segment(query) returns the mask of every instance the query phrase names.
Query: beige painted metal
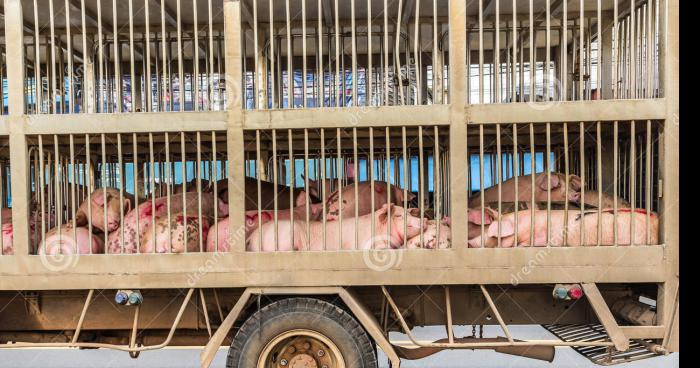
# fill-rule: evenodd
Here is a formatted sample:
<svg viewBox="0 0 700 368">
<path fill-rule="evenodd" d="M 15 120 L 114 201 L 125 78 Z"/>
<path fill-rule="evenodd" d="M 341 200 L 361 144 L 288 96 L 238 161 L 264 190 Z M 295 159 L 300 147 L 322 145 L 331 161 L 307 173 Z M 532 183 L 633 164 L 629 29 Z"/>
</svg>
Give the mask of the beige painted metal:
<svg viewBox="0 0 700 368">
<path fill-rule="evenodd" d="M 629 340 L 620 328 L 595 283 L 582 283 L 581 285 L 586 296 L 593 310 L 609 336 L 615 347 L 619 351 L 625 351 L 629 349 Z"/>
<path fill-rule="evenodd" d="M 60 347 L 71 348 L 103 348 L 136 353 L 138 352 L 161 349 L 169 345 L 174 335 L 180 321 L 193 294 L 195 289 L 191 288 L 184 297 L 183 301 L 170 329 L 166 338 L 161 344 L 137 347 L 132 345 L 125 346 L 101 343 L 78 342 L 62 343 L 30 343 L 18 342 L 11 344 L 0 344 L 0 349 L 19 348 L 56 348 Z"/>
<path fill-rule="evenodd" d="M 424 347 L 454 349 L 493 348 L 508 346 L 518 346 L 522 347 L 529 346 L 613 346 L 613 342 L 601 341 L 579 341 L 567 342 L 560 340 L 542 340 L 514 341 L 510 335 L 507 341 L 499 342 L 490 341 L 488 342 L 462 342 L 464 343 L 426 342 L 420 341 L 414 336 L 403 315 L 386 288 L 387 287 L 381 286 L 383 293 L 402 328 L 402 332 L 407 335 L 412 344 L 419 347 Z M 499 313 L 491 300 L 489 304 L 494 313 Z M 509 335 L 508 329 L 504 327 L 505 323 L 502 320 L 498 322 L 504 328 L 504 332 Z M 488 295 L 484 286 L 480 285 L 485 297 Z"/>
<path fill-rule="evenodd" d="M 370 271 L 362 251 L 349 251 L 256 253 L 237 251 L 229 253 L 216 253 L 112 255 L 108 257 L 100 255 L 80 256 L 73 267 L 58 273 L 47 270 L 38 256 L 0 257 L 0 290 L 54 290 L 74 287 L 99 289 L 120 287 L 129 288 L 158 288 L 188 285 L 199 287 L 268 286 L 383 285 L 464 284 L 510 284 L 514 276 L 521 276 L 519 284 L 562 282 L 663 282 L 665 271 L 663 259 L 666 247 L 658 245 L 639 247 L 577 247 L 468 249 L 464 247 L 439 250 L 377 250 L 377 257 L 400 257 L 401 262 L 385 272 Z M 307 265 L 303 271 L 298 269 L 299 264 Z M 529 272 L 525 275 L 521 274 L 524 266 Z M 533 265 L 532 259 L 542 260 Z"/>
</svg>

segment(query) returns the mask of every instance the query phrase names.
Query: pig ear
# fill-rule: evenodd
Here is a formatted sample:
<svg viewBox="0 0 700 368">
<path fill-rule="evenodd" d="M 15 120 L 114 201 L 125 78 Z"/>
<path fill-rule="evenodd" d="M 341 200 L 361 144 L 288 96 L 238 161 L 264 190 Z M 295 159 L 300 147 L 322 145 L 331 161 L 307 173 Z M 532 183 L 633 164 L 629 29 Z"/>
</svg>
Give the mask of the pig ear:
<svg viewBox="0 0 700 368">
<path fill-rule="evenodd" d="M 485 207 L 484 210 L 484 218 L 485 224 L 491 224 L 492 222 L 497 220 L 499 215 L 498 211 L 493 209 L 489 207 Z"/>
<path fill-rule="evenodd" d="M 468 222 L 478 225 L 482 225 L 481 216 L 481 211 L 478 207 L 474 209 L 469 209 L 468 218 Z M 493 214 L 498 212 L 493 210 L 488 207 L 484 207 L 484 225 L 488 225 L 488 224 L 492 223 L 493 218 Z"/>
<path fill-rule="evenodd" d="M 407 199 L 408 203 L 409 202 L 413 201 L 416 197 L 416 195 L 414 193 L 410 192 L 408 192 Z"/>
<path fill-rule="evenodd" d="M 246 215 L 246 225 L 253 225 L 254 223 L 255 217 L 258 215 Z"/>
<path fill-rule="evenodd" d="M 581 178 L 578 176 L 573 174 L 569 176 L 569 181 L 572 188 L 573 189 L 576 191 L 580 191 L 581 189 Z"/>
<path fill-rule="evenodd" d="M 124 200 L 124 207 L 125 213 L 127 213 L 131 211 L 131 203 L 130 199 L 126 198 Z"/>
<path fill-rule="evenodd" d="M 415 217 L 420 217 L 420 209 L 418 208 L 409 208 L 407 212 L 411 215 Z"/>
<path fill-rule="evenodd" d="M 514 224 L 512 218 L 507 218 L 509 219 L 504 219 L 500 221 L 493 222 L 489 227 L 487 231 L 487 236 L 497 238 L 499 230 L 499 222 L 500 224 L 500 233 L 501 237 L 508 237 L 513 235 L 515 231 Z"/>
<path fill-rule="evenodd" d="M 99 205 L 103 205 L 105 201 L 104 200 L 104 193 L 101 191 L 99 191 L 96 196 L 94 193 L 92 196 L 92 200 L 94 204 Z"/>
<path fill-rule="evenodd" d="M 303 191 L 300 191 L 298 196 L 296 198 L 295 205 L 298 207 L 306 204 L 306 191 L 302 190 Z"/>
<path fill-rule="evenodd" d="M 386 223 L 393 204 L 388 206 L 387 204 L 384 204 L 380 209 L 375 212 L 375 214 L 379 223 L 384 224 Z"/>
<path fill-rule="evenodd" d="M 451 217 L 447 216 L 444 216 L 441 221 L 442 224 L 449 226 L 451 226 Z"/>
<path fill-rule="evenodd" d="M 560 187 L 561 185 L 560 181 L 560 177 L 556 173 L 552 173 L 550 176 L 550 186 L 548 189 L 547 178 L 547 172 L 540 174 L 539 186 L 543 191 L 547 191 L 549 189 L 553 190 Z"/>
</svg>

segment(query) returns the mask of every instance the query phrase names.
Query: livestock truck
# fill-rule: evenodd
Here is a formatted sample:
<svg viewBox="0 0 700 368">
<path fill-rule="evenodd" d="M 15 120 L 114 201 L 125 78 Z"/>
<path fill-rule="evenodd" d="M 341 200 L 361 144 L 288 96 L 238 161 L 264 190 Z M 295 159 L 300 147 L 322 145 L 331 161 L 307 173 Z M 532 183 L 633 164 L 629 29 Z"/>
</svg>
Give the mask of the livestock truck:
<svg viewBox="0 0 700 368">
<path fill-rule="evenodd" d="M 202 346 L 201 367 L 208 367 L 219 348 L 228 347 L 227 367 L 377 367 L 380 349 L 392 367 L 448 349 L 483 349 L 552 362 L 555 347 L 571 347 L 598 365 L 616 364 L 678 351 L 679 315 L 679 0 L 671 0 L 392 0 L 127 0 L 3 0 L 1 113 L 0 120 L 0 228 L 0 349 L 57 347 L 115 349 L 137 358 L 141 352 L 173 346 Z M 553 338 L 533 340 L 512 333 L 514 325 L 542 325 Z M 415 327 L 444 325 L 444 337 L 428 342 L 415 335 Z M 500 326 L 501 333 L 484 335 L 484 325 Z M 454 328 L 471 325 L 471 335 Z"/>
</svg>

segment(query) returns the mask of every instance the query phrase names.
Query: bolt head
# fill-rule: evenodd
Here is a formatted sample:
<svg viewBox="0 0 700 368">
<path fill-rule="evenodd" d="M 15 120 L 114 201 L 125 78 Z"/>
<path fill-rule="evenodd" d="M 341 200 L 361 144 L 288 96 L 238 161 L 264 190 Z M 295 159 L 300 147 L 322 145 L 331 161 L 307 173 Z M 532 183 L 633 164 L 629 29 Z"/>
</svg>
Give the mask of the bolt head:
<svg viewBox="0 0 700 368">
<path fill-rule="evenodd" d="M 317 353 L 319 357 L 323 357 L 325 354 L 325 352 L 323 350 L 319 350 Z"/>
<path fill-rule="evenodd" d="M 280 362 L 280 365 L 285 366 L 287 366 L 288 362 L 286 359 L 282 359 Z"/>
</svg>

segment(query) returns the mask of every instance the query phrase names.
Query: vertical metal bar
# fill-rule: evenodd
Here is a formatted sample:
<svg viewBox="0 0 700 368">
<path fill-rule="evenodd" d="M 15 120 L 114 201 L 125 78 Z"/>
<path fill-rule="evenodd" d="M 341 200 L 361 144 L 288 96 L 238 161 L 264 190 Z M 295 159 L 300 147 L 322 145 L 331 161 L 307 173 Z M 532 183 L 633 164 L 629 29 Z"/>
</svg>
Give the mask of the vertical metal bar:
<svg viewBox="0 0 700 368">
<path fill-rule="evenodd" d="M 454 335 L 452 317 L 452 311 L 451 300 L 450 287 L 445 285 L 445 299 L 447 323 L 447 329 L 448 339 L 449 343 L 454 343 Z"/>
<path fill-rule="evenodd" d="M 495 49 L 494 56 L 495 60 L 494 63 L 495 85 L 494 95 L 495 97 L 493 102 L 500 103 L 501 81 L 501 75 L 500 52 L 501 49 L 500 44 L 500 0 L 493 0 L 496 2 L 495 9 Z M 499 182 L 500 184 L 500 177 Z M 499 147 L 500 150 L 500 144 Z M 500 173 L 500 167 L 499 170 Z"/>
<path fill-rule="evenodd" d="M 581 183 L 580 206 L 580 216 L 581 220 L 580 225 L 580 241 L 579 245 L 582 245 L 586 244 L 585 230 L 585 226 L 586 218 L 584 215 L 584 205 L 586 176 L 584 151 L 585 149 L 585 140 L 584 123 L 580 121 L 579 126 L 579 159 Z"/>
<path fill-rule="evenodd" d="M 549 248 L 551 237 L 551 198 L 552 200 L 551 189 L 552 191 L 551 184 L 552 180 L 551 179 L 552 166 L 551 157 L 551 123 L 547 122 L 546 125 L 546 157 L 547 183 L 547 223 L 546 244 Z M 567 177 L 564 181 L 568 181 Z"/>
<path fill-rule="evenodd" d="M 357 106 L 357 86 L 358 82 L 357 77 L 357 44 L 356 35 L 355 12 L 355 0 L 350 0 L 351 16 L 351 41 L 352 73 L 352 106 Z"/>
<path fill-rule="evenodd" d="M 340 36 L 339 13 L 338 0 L 335 0 L 334 12 L 335 26 L 335 70 L 336 68 L 335 79 L 333 88 L 334 94 L 334 98 L 336 103 L 336 107 L 340 107 L 341 103 L 339 100 L 339 92 L 340 72 Z M 344 100 L 343 103 L 344 106 Z"/>
<path fill-rule="evenodd" d="M 116 7 L 117 0 L 113 0 L 112 5 L 113 27 L 113 43 L 114 61 L 113 59 L 114 67 L 114 74 L 115 94 L 117 95 L 117 99 L 116 112 L 122 113 L 123 98 L 122 91 L 122 83 L 120 67 L 120 47 L 118 37 L 117 5 Z"/>
<path fill-rule="evenodd" d="M 286 8 L 286 36 L 287 44 L 286 42 L 287 58 L 287 85 L 288 95 L 287 93 L 288 101 L 287 108 L 294 108 L 294 81 L 293 58 L 292 48 L 291 33 L 291 23 L 290 4 L 290 0 L 285 0 Z"/>
<path fill-rule="evenodd" d="M 62 208 L 61 193 L 60 186 L 61 188 L 60 165 L 60 158 L 58 146 L 58 136 L 54 134 L 53 136 L 54 154 L 54 177 L 55 209 L 54 214 L 56 217 L 56 223 L 57 233 L 60 240 L 61 237 L 61 232 L 63 212 Z M 58 247 L 59 254 L 63 252 L 61 246 Z"/>
<path fill-rule="evenodd" d="M 530 216 L 530 240 L 529 246 L 535 246 L 534 239 L 534 234 L 535 222 L 534 224 L 536 210 L 535 205 L 535 165 L 536 157 L 534 133 L 534 126 L 531 122 L 529 125 L 530 146 L 530 150 L 531 188 Z"/>
<path fill-rule="evenodd" d="M 301 72 L 302 80 L 302 105 L 305 109 L 307 106 L 307 96 L 306 98 L 307 90 L 307 43 L 306 8 L 306 0 L 301 0 L 302 22 L 302 74 Z M 305 166 L 307 164 L 305 161 Z"/>
<path fill-rule="evenodd" d="M 416 83 L 417 89 L 416 98 L 413 104 L 418 105 L 422 103 L 422 98 L 421 94 L 422 86 L 420 81 L 421 79 L 420 75 L 421 75 L 420 55 L 421 51 L 420 42 L 420 25 L 419 18 L 420 0 L 416 0 L 415 9 L 414 36 L 414 58 L 416 77 Z M 408 76 L 410 80 L 410 62 L 407 62 L 407 66 Z"/>
<path fill-rule="evenodd" d="M 603 193 L 602 186 L 603 188 L 602 169 L 602 150 L 601 127 L 601 122 L 597 120 L 596 125 L 596 155 L 597 159 L 596 163 L 597 169 L 597 175 L 598 203 L 598 209 L 597 234 L 597 246 L 601 246 L 602 236 L 602 199 Z M 599 53 L 600 56 L 600 50 Z"/>
<path fill-rule="evenodd" d="M 107 211 L 107 191 L 106 193 L 107 186 L 105 180 L 107 178 L 107 174 L 106 169 L 107 169 L 106 158 L 106 146 L 105 135 L 103 132 L 100 137 L 101 137 L 101 146 L 102 150 L 101 154 L 102 158 L 101 173 L 101 183 L 103 199 L 103 209 L 102 207 L 103 215 L 103 226 L 105 227 L 104 234 L 104 243 L 108 244 L 107 233 L 108 216 Z"/>
<path fill-rule="evenodd" d="M 510 102 L 516 102 L 516 77 L 517 73 L 516 68 L 517 70 L 518 66 L 521 70 L 523 67 L 522 63 L 518 65 L 517 60 L 518 60 L 517 53 L 518 48 L 517 45 L 518 40 L 517 13 L 517 7 L 516 0 L 512 0 L 512 22 L 513 26 L 512 31 L 512 79 L 511 83 L 512 83 L 511 91 Z M 514 131 L 517 129 L 514 124 Z M 514 132 L 514 136 L 518 134 Z M 514 156 L 516 152 L 514 149 Z M 517 219 L 517 213 L 515 217 Z M 517 201 L 517 194 L 516 199 Z M 517 204 L 516 209 L 517 211 Z"/>
<path fill-rule="evenodd" d="M 367 64 L 365 76 L 366 84 L 367 88 L 365 105 L 369 106 L 372 105 L 372 86 L 373 82 L 372 61 L 373 56 L 372 41 L 372 15 L 371 0 L 367 0 Z"/>
<path fill-rule="evenodd" d="M 178 63 L 178 84 L 179 88 L 178 93 L 179 111 L 185 111 L 185 90 L 186 90 L 184 77 L 184 73 L 182 43 L 182 31 L 181 8 L 181 1 L 177 0 L 176 4 L 177 30 L 177 47 L 178 57 L 177 55 Z M 185 219 L 185 226 L 186 224 L 186 217 Z"/>
<path fill-rule="evenodd" d="M 188 226 L 188 220 L 187 203 L 186 199 L 188 190 L 187 189 L 187 174 L 186 161 L 185 138 L 184 132 L 180 132 L 181 160 L 182 182 L 182 210 L 184 217 L 184 221 L 183 225 L 186 230 Z M 184 253 L 188 253 L 188 231 L 183 231 L 184 235 Z M 200 230 L 199 234 L 202 234 L 201 227 L 201 223 L 202 219 L 200 217 L 199 220 Z M 200 252 L 203 251 L 201 244 L 202 236 L 200 235 Z M 214 209 L 218 207 L 215 201 Z M 215 215 L 214 221 L 216 222 L 217 219 Z M 212 152 L 214 153 L 217 151 L 213 150 Z"/>
<path fill-rule="evenodd" d="M 374 128 L 369 126 L 369 155 L 368 159 L 369 167 L 370 195 L 371 209 L 371 213 L 374 214 L 375 210 L 375 184 L 374 161 Z M 373 215 L 371 223 L 371 236 L 372 242 L 370 245 L 370 249 L 374 249 L 375 245 L 375 218 Z M 387 185 L 387 192 L 389 192 L 389 189 Z M 356 198 L 357 201 L 360 198 Z"/>
<path fill-rule="evenodd" d="M 196 152 L 197 168 L 196 177 L 198 210 L 198 218 L 202 219 L 202 182 L 201 180 L 203 175 L 202 171 L 202 161 L 201 154 L 202 150 L 201 143 L 201 132 L 197 130 L 196 135 Z M 213 181 L 214 187 L 214 193 L 217 194 L 217 181 L 209 177 L 210 181 Z M 215 251 L 218 252 L 218 234 L 217 232 L 216 237 Z M 214 206 L 218 206 L 217 202 Z"/>
<path fill-rule="evenodd" d="M 545 10 L 546 26 L 546 48 L 545 65 L 543 69 L 544 78 L 543 89 L 544 100 L 549 101 L 551 91 L 549 87 L 550 80 L 551 42 L 551 21 L 550 0 L 546 0 Z M 548 240 L 549 242 L 549 235 Z"/>
<path fill-rule="evenodd" d="M 150 175 L 151 203 L 151 214 L 152 212 L 151 221 L 152 239 L 156 239 L 156 233 L 155 220 L 156 208 L 155 203 L 156 199 L 155 184 L 155 169 L 153 139 L 153 133 L 149 132 L 149 143 L 150 165 Z M 154 246 L 152 252 L 155 254 L 156 250 Z M 162 172 L 161 167 L 159 167 L 159 172 Z M 140 247 L 139 250 L 140 253 Z"/>
<path fill-rule="evenodd" d="M 218 156 L 217 144 L 216 131 L 212 131 L 211 134 L 214 170 L 214 174 L 209 181 L 213 182 L 214 204 L 214 221 L 215 247 L 218 252 L 219 246 L 219 242 L 218 235 L 219 237 L 218 206 L 219 201 L 218 194 L 218 161 L 217 154 Z M 199 194 L 198 203 L 199 233 L 203 234 L 202 202 L 201 195 L 202 191 L 201 188 L 201 184 L 199 184 L 198 192 Z M 204 248 L 204 238 L 200 234 L 199 241 L 200 253 Z"/>
<path fill-rule="evenodd" d="M 39 37 L 40 35 L 39 27 L 40 25 L 38 14 L 38 9 L 37 0 L 34 0 L 33 4 L 34 16 L 34 59 L 35 78 L 36 92 L 36 102 L 37 113 L 41 113 L 43 109 L 41 105 L 43 104 L 43 83 L 41 75 L 40 45 Z M 84 2 L 83 5 L 83 15 L 84 13 Z"/>
<path fill-rule="evenodd" d="M 56 112 L 56 69 L 56 44 L 54 20 L 54 7 L 53 0 L 49 0 L 50 34 L 51 42 L 50 40 L 51 54 L 51 65 L 50 69 L 51 77 L 50 84 L 51 90 L 50 94 L 51 98 L 51 106 L 49 111 Z"/>
<path fill-rule="evenodd" d="M 402 137 L 403 159 L 403 170 L 404 184 L 403 182 L 404 190 L 403 197 L 404 201 L 403 206 L 406 212 L 407 211 L 408 201 L 409 175 L 408 174 L 408 163 L 409 157 L 407 153 L 407 146 L 406 127 L 402 125 Z M 407 243 L 407 239 L 404 238 L 403 248 L 406 248 Z M 407 224 L 408 223 L 404 222 L 404 234 L 407 230 Z"/>
<path fill-rule="evenodd" d="M 497 153 L 496 158 L 497 176 L 498 208 L 498 213 L 501 214 L 502 212 L 502 174 L 501 170 L 502 166 L 501 145 L 501 133 L 500 124 L 496 124 L 496 143 Z M 500 248 L 501 246 L 501 224 L 498 220 L 497 239 L 497 247 Z M 499 1 L 500 0 L 496 0 L 498 4 Z"/>
<path fill-rule="evenodd" d="M 253 0 L 253 25 L 254 47 L 254 60 L 255 66 L 254 91 L 255 95 L 254 102 L 255 109 L 262 109 L 262 106 L 260 104 L 260 80 L 262 79 L 260 75 L 259 55 L 260 51 L 258 50 L 259 46 L 258 33 L 258 9 L 257 0 Z M 259 140 L 259 131 L 256 134 Z M 265 85 L 264 88 L 268 88 Z M 272 41 L 270 44 L 272 45 Z"/>
<path fill-rule="evenodd" d="M 355 241 L 355 250 L 359 249 L 359 195 L 359 179 L 358 156 L 357 133 L 357 128 L 353 127 L 352 131 L 353 137 L 353 161 L 355 177 L 353 181 L 354 181 L 354 207 Z"/>
<path fill-rule="evenodd" d="M 293 150 L 293 142 L 292 129 L 288 129 L 288 143 L 289 165 L 290 174 L 289 179 L 289 201 L 290 223 L 290 239 L 294 240 L 294 203 L 294 192 L 296 175 L 295 164 L 295 160 Z"/>
<path fill-rule="evenodd" d="M 304 128 L 304 174 L 305 212 L 306 216 L 305 220 L 306 224 L 306 244 L 310 251 L 310 206 L 309 185 L 309 144 L 308 129 Z M 324 182 L 320 181 L 320 183 L 322 187 Z"/>
<path fill-rule="evenodd" d="M 400 63 L 400 55 L 399 48 L 401 37 L 401 27 L 402 17 L 403 1 L 399 0 L 398 5 L 398 14 L 396 18 L 395 45 L 395 52 L 394 56 L 396 72 L 398 76 L 399 83 L 397 87 L 399 91 L 400 100 L 400 104 L 404 104 L 408 102 L 404 98 L 404 90 L 402 86 L 401 70 Z M 409 77 L 410 75 L 410 67 L 408 59 L 407 62 L 407 71 L 409 71 Z"/>
<path fill-rule="evenodd" d="M 652 171 L 652 145 L 651 141 L 652 135 L 652 127 L 651 120 L 647 120 L 646 131 L 647 129 L 646 140 L 646 150 L 645 154 L 646 158 L 646 167 L 645 204 L 646 214 L 645 218 L 646 238 L 646 243 L 651 245 L 650 219 L 652 208 L 652 177 L 651 179 Z"/>
<path fill-rule="evenodd" d="M 140 229 L 139 224 L 139 220 L 140 214 L 138 213 L 139 209 L 139 193 L 138 182 L 139 184 L 138 175 L 138 150 L 137 137 L 136 133 L 132 133 L 133 157 L 133 171 L 134 191 L 134 195 L 135 203 L 133 208 L 137 210 L 136 223 L 136 229 Z M 136 243 L 137 247 L 136 252 L 140 249 L 140 236 L 136 236 Z M 145 189 L 144 192 L 145 195 Z M 123 254 L 123 248 L 122 251 Z"/>
<path fill-rule="evenodd" d="M 484 98 L 484 53 L 483 14 L 483 0 L 478 0 L 478 23 L 479 31 L 478 29 L 479 45 L 479 67 L 478 71 L 479 75 L 479 103 L 485 103 Z M 482 227 L 482 233 L 483 231 L 483 225 Z M 481 189 L 483 190 L 483 185 Z M 471 69 L 471 66 L 468 67 Z M 483 209 L 483 202 L 482 207 Z"/>
<path fill-rule="evenodd" d="M 565 225 L 562 233 L 564 246 L 568 246 L 568 236 L 569 200 L 568 202 L 569 194 L 569 174 L 570 170 L 569 165 L 569 153 L 568 130 L 568 122 L 563 122 L 563 133 L 564 155 L 564 162 L 565 184 L 565 196 L 566 200 L 564 202 L 564 220 L 563 222 Z M 579 200 L 583 201 L 583 197 Z"/>
<path fill-rule="evenodd" d="M 485 234 L 485 216 L 484 179 L 484 133 L 483 124 L 479 124 L 479 164 L 480 202 L 481 234 Z M 482 235 L 481 240 L 481 247 L 484 248 L 484 238 Z"/>
<path fill-rule="evenodd" d="M 327 248 L 327 236 L 326 221 L 326 217 L 327 207 L 326 209 L 327 198 L 326 187 L 325 183 L 327 182 L 326 173 L 326 159 L 325 136 L 325 129 L 321 128 L 320 132 L 321 148 L 321 168 L 320 166 L 321 174 L 319 179 L 317 176 L 317 181 L 320 185 L 322 205 L 322 215 L 323 237 L 322 235 L 323 243 L 323 250 L 325 251 Z"/>
<path fill-rule="evenodd" d="M 535 52 L 535 48 L 536 46 L 534 42 L 535 35 L 534 30 L 535 26 L 534 25 L 533 0 L 529 0 L 529 63 L 529 78 L 530 90 L 529 101 L 536 101 L 535 96 L 535 71 L 536 67 Z"/>
<path fill-rule="evenodd" d="M 390 134 L 389 127 L 385 127 L 385 140 L 386 152 L 387 164 L 385 168 L 386 169 L 386 173 L 387 191 L 387 208 L 390 208 L 392 201 L 392 195 L 390 173 L 390 161 L 391 157 L 390 148 Z M 387 221 L 387 239 L 390 239 L 391 229 L 391 221 Z M 396 185 L 398 181 L 394 180 L 394 185 Z"/>
<path fill-rule="evenodd" d="M 207 76 L 209 99 L 209 103 L 208 110 L 211 110 L 213 107 L 213 94 L 211 90 L 214 82 L 211 82 L 214 72 L 214 36 L 213 27 L 212 4 L 212 0 L 208 0 L 208 37 L 209 69 L 209 73 Z M 273 21 L 273 20 L 271 16 L 270 20 L 271 30 Z M 272 45 L 271 48 L 272 51 Z"/>
<path fill-rule="evenodd" d="M 259 128 L 256 132 L 256 171 L 257 199 L 257 213 L 258 229 L 262 229 L 262 205 L 261 180 L 262 164 L 260 146 L 260 132 Z M 263 243 L 262 230 L 258 231 L 259 235 L 259 247 L 256 251 L 262 251 L 262 241 Z M 276 162 L 276 157 L 273 161 Z M 276 176 L 276 169 L 272 171 L 275 171 Z"/>
<path fill-rule="evenodd" d="M 343 193 L 342 176 L 348 174 L 344 172 L 341 174 L 340 168 L 344 167 L 342 158 L 341 157 L 341 129 L 337 127 L 336 132 L 337 140 L 336 138 L 337 146 L 337 157 L 336 172 L 338 183 L 338 190 L 339 218 L 339 228 L 342 229 L 343 227 L 342 223 L 343 219 Z M 339 240 L 338 244 L 342 246 L 342 231 L 339 231 L 338 234 Z"/>
<path fill-rule="evenodd" d="M 518 182 L 519 178 L 522 173 L 520 170 L 519 154 L 518 141 L 518 129 L 517 124 L 513 123 L 513 164 L 514 168 L 513 173 L 515 187 L 514 218 L 514 229 L 518 229 L 518 224 L 519 196 L 519 187 Z M 514 231 L 514 245 L 517 246 L 518 244 L 518 231 Z"/>
<path fill-rule="evenodd" d="M 630 245 L 635 245 L 634 237 L 635 233 L 635 221 L 636 203 L 637 193 L 636 189 L 637 173 L 636 169 L 637 165 L 636 146 L 636 121 L 632 120 L 630 130 L 630 169 L 629 167 L 630 175 L 630 192 L 629 199 L 631 204 L 630 217 Z"/>
<path fill-rule="evenodd" d="M 274 234 L 275 252 L 279 249 L 278 219 L 278 170 L 277 163 L 278 165 L 277 146 L 277 140 L 276 131 L 274 128 L 272 131 L 272 137 L 273 163 L 273 179 L 274 195 L 273 199 L 274 219 Z"/>
<path fill-rule="evenodd" d="M 193 75 L 191 79 L 191 83 L 193 86 L 191 91 L 192 97 L 193 109 L 196 111 L 200 111 L 200 60 L 199 51 L 200 53 L 199 39 L 198 9 L 197 0 L 193 0 L 193 43 L 194 54 L 193 71 Z M 257 51 L 257 22 L 255 22 L 256 41 L 255 50 Z M 257 73 L 257 52 L 256 54 L 256 69 L 255 73 Z M 257 104 L 257 92 L 256 94 L 255 100 Z M 257 82 L 254 83 L 257 91 Z"/>
</svg>

